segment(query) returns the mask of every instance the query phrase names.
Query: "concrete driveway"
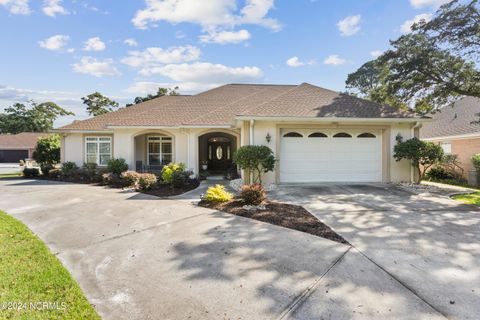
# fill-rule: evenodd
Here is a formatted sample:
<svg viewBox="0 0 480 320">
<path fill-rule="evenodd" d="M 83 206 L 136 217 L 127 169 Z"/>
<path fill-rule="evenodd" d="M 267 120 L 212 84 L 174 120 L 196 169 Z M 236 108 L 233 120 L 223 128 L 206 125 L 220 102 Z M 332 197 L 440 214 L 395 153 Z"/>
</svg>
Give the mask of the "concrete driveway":
<svg viewBox="0 0 480 320">
<path fill-rule="evenodd" d="M 438 196 L 417 196 L 391 185 L 381 185 L 368 184 L 364 185 L 283 186 L 272 195 L 279 200 L 300 204 L 338 232 L 369 259 L 407 287 L 419 297 L 438 311 L 449 318 L 456 319 L 478 319 L 480 314 L 480 213 L 477 208 L 460 204 L 446 197 Z"/>
<path fill-rule="evenodd" d="M 445 319 L 442 315 L 414 293 L 353 248 L 311 235 L 194 206 L 184 201 L 160 200 L 151 196 L 98 187 L 41 181 L 21 180 L 0 180 L 0 208 L 27 224 L 55 253 L 72 274 L 102 317 L 106 319 L 387 319 Z"/>
</svg>

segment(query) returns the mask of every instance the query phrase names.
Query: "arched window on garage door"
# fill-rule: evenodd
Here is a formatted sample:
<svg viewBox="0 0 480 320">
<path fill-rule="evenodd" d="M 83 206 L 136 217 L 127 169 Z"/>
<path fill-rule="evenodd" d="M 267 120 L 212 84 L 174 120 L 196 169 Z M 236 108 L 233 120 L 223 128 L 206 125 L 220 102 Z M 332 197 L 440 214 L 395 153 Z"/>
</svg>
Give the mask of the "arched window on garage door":
<svg viewBox="0 0 480 320">
<path fill-rule="evenodd" d="M 283 137 L 288 137 L 299 138 L 303 137 L 303 135 L 297 132 L 289 132 L 285 134 L 284 133 Z"/>
<path fill-rule="evenodd" d="M 316 132 L 312 133 L 307 137 L 312 138 L 325 138 L 329 137 L 324 133 L 320 132 Z"/>
<path fill-rule="evenodd" d="M 364 132 L 366 133 L 362 133 L 357 136 L 357 138 L 376 138 L 376 135 L 373 134 L 368 132 Z"/>
<path fill-rule="evenodd" d="M 344 132 L 341 132 L 337 133 L 332 137 L 337 138 L 352 138 L 352 135 L 349 134 Z"/>
</svg>

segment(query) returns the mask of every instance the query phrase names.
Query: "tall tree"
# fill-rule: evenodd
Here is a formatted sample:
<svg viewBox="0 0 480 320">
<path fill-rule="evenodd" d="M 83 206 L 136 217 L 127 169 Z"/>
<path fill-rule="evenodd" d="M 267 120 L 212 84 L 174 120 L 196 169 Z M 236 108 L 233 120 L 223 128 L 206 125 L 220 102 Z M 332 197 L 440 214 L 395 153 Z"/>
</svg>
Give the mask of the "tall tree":
<svg viewBox="0 0 480 320">
<path fill-rule="evenodd" d="M 112 111 L 119 107 L 119 104 L 115 101 L 112 100 L 98 92 L 95 92 L 85 97 L 81 98 L 84 104 L 87 105 L 87 112 L 89 115 L 96 116 L 111 112 Z"/>
<path fill-rule="evenodd" d="M 54 121 L 60 116 L 74 115 L 74 113 L 66 110 L 52 102 L 37 103 L 31 100 L 29 106 L 21 103 L 17 103 L 5 109 L 4 113 L 0 115 L 0 132 L 5 133 L 16 134 L 22 132 L 47 132 L 54 127 L 53 126 Z"/>
<path fill-rule="evenodd" d="M 137 97 L 134 99 L 134 103 L 132 104 L 127 104 L 127 107 L 132 106 L 133 104 L 137 104 L 154 99 L 159 97 L 168 95 L 171 96 L 176 96 L 181 94 L 177 91 L 180 88 L 177 86 L 172 89 L 170 88 L 165 88 L 159 87 L 156 94 L 148 94 L 147 96 L 143 97 Z"/>
<path fill-rule="evenodd" d="M 413 106 L 418 113 L 424 114 L 438 107 L 464 96 L 480 97 L 480 73 L 475 60 L 479 58 L 480 38 L 480 8 L 477 0 L 473 0 L 466 4 L 455 0 L 440 7 L 431 22 L 421 21 L 412 27 L 412 32 L 402 36 L 396 40 L 391 42 L 392 48 L 375 60 L 366 63 L 355 72 L 349 75 L 346 82 L 347 88 L 360 95 L 382 103 L 392 103 L 398 106 Z"/>
</svg>

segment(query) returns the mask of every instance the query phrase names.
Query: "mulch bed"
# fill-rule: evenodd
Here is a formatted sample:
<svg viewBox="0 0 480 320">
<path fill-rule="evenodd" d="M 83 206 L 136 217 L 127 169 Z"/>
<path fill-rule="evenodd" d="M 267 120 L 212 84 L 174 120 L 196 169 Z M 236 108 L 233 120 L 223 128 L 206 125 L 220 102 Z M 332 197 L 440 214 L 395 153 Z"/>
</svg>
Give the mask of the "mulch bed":
<svg viewBox="0 0 480 320">
<path fill-rule="evenodd" d="M 192 190 L 198 187 L 199 183 L 193 183 L 185 186 L 181 188 L 172 188 L 171 185 L 166 185 L 159 184 L 157 185 L 153 188 L 149 190 L 145 191 L 143 191 L 143 193 L 156 196 L 159 197 L 166 197 L 180 195 L 187 192 Z"/>
<path fill-rule="evenodd" d="M 216 203 L 204 201 L 199 201 L 199 206 L 205 207 L 256 220 L 288 228 L 307 233 L 334 241 L 344 244 L 349 244 L 345 239 L 336 233 L 329 227 L 308 212 L 303 207 L 289 204 L 267 201 L 265 206 L 267 210 L 249 210 L 243 209 L 243 203 L 239 199 L 235 199 L 228 202 L 222 203 Z"/>
</svg>

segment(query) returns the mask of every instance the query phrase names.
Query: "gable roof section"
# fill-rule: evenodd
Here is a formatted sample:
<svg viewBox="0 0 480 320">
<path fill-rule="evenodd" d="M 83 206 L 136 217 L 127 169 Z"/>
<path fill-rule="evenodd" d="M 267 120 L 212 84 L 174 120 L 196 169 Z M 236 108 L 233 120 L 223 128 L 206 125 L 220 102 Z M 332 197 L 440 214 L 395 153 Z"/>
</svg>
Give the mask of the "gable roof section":
<svg viewBox="0 0 480 320">
<path fill-rule="evenodd" d="M 43 137 L 48 135 L 48 133 L 39 133 L 27 132 L 23 132 L 18 134 L 12 135 L 14 134 L 4 134 L 0 135 L 0 149 L 6 150 L 7 149 L 31 149 L 35 148 L 38 138 Z"/>
<path fill-rule="evenodd" d="M 414 114 L 400 111 L 392 107 L 353 97 L 304 83 L 299 85 L 229 84 L 191 96 L 165 96 L 82 121 L 76 121 L 69 125 L 59 128 L 59 130 L 99 131 L 106 130 L 110 126 L 169 126 L 173 127 L 186 126 L 234 126 L 235 116 L 277 116 L 318 118 L 323 117 L 378 118 L 413 118 Z"/>
<path fill-rule="evenodd" d="M 480 98 L 466 97 L 450 105 L 444 107 L 432 115 L 432 122 L 424 124 L 420 131 L 420 137 L 425 139 L 439 137 L 447 137 L 480 133 L 480 124 L 471 123 L 479 120 L 480 108 Z"/>
</svg>

